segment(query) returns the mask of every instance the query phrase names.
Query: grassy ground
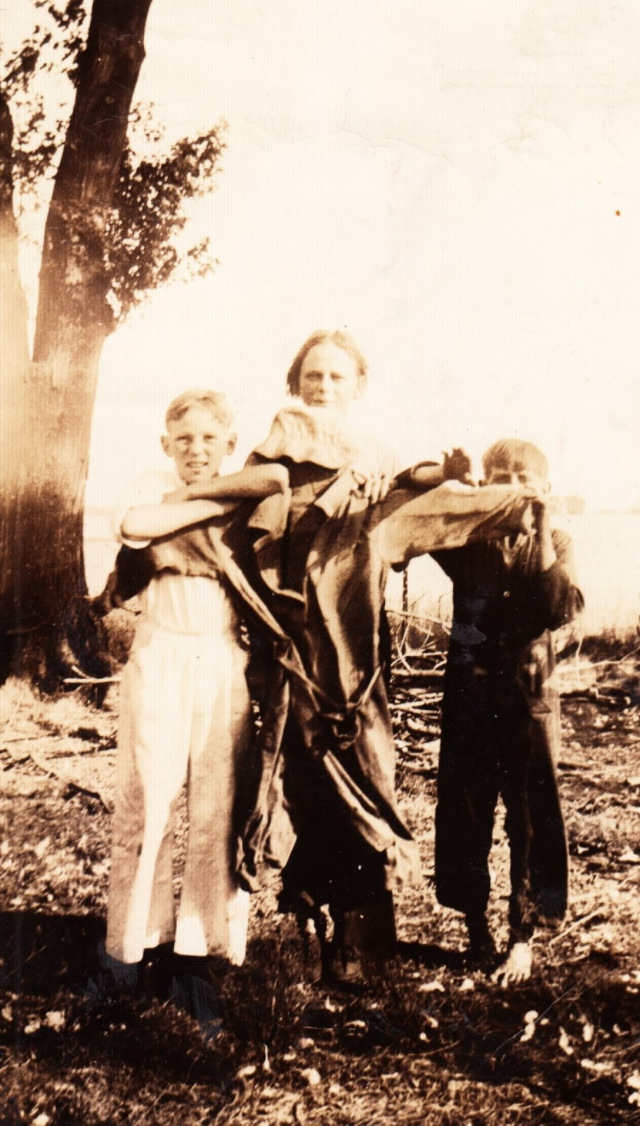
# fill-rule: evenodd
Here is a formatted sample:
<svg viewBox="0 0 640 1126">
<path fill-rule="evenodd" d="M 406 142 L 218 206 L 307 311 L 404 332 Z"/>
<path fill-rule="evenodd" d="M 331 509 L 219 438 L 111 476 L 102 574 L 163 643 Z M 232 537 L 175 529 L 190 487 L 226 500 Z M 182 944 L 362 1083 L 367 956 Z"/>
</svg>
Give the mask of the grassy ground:
<svg viewBox="0 0 640 1126">
<path fill-rule="evenodd" d="M 538 938 L 533 976 L 528 983 L 505 992 L 463 964 L 464 933 L 455 914 L 437 907 L 431 885 L 438 695 L 398 675 L 394 713 L 399 749 L 399 786 L 405 813 L 422 846 L 425 878 L 423 886 L 407 890 L 398 900 L 400 955 L 371 992 L 356 997 L 325 990 L 317 983 L 317 967 L 306 962 L 293 923 L 275 913 L 276 878 L 253 899 L 250 947 L 246 965 L 228 975 L 225 986 L 226 1015 L 222 1033 L 208 1044 L 192 1019 L 149 995 L 98 1004 L 86 989 L 105 913 L 117 690 L 96 710 L 76 692 L 57 702 L 39 703 L 17 685 L 6 685 L 0 698 L 0 1126 L 92 1126 L 97 1123 L 166 1126 L 278 1124 L 438 1126 L 607 1124 L 640 1122 L 640 902 L 638 897 L 640 784 L 640 677 L 637 659 L 610 664 L 608 654 L 592 649 L 590 667 L 570 670 L 563 707 L 564 744 L 560 773 L 571 844 L 571 910 L 561 930 Z M 500 825 L 495 835 L 492 922 L 504 944 L 507 849 Z"/>
</svg>

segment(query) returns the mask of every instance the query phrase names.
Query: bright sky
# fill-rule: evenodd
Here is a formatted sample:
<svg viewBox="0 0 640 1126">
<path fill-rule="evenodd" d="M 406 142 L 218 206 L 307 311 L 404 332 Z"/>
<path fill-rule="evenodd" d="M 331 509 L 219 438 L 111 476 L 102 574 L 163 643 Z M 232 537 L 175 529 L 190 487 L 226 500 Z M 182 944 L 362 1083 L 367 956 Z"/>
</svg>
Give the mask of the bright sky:
<svg viewBox="0 0 640 1126">
<path fill-rule="evenodd" d="M 220 265 L 208 280 L 163 291 L 109 342 L 102 361 L 88 499 L 107 502 L 122 481 L 156 454 L 164 405 L 187 385 L 213 385 L 230 391 L 237 407 L 240 454 L 261 437 L 284 396 L 285 369 L 302 340 L 316 327 L 346 327 L 356 337 L 371 364 L 365 424 L 386 435 L 407 463 L 462 443 L 476 458 L 493 439 L 514 433 L 538 441 L 549 454 L 555 491 L 583 494 L 594 509 L 640 504 L 639 463 L 638 312 L 640 289 L 640 88 L 637 59 L 640 13 L 633 0 L 339 0 L 153 0 L 148 28 L 147 55 L 137 94 L 154 103 L 174 136 L 227 119 L 228 145 L 216 191 L 197 207 L 193 238 L 207 232 Z"/>
</svg>

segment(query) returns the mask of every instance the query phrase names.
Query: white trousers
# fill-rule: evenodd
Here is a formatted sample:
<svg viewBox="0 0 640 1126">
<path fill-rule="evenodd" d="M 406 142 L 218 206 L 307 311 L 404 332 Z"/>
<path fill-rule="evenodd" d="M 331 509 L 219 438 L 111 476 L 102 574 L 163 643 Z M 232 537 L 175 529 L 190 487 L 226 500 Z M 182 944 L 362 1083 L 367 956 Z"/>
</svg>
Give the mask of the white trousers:
<svg viewBox="0 0 640 1126">
<path fill-rule="evenodd" d="M 249 895 L 238 886 L 235 874 L 236 846 L 233 812 L 238 779 L 247 766 L 250 737 L 250 704 L 244 673 L 245 655 L 233 638 L 174 633 L 143 620 L 122 679 L 115 804 L 107 924 L 106 952 L 126 964 L 140 961 L 144 950 L 173 940 L 175 952 L 187 955 L 222 954 L 238 965 L 245 957 Z M 188 831 L 182 891 L 176 920 L 173 881 L 173 813 L 186 780 L 187 785 Z"/>
</svg>

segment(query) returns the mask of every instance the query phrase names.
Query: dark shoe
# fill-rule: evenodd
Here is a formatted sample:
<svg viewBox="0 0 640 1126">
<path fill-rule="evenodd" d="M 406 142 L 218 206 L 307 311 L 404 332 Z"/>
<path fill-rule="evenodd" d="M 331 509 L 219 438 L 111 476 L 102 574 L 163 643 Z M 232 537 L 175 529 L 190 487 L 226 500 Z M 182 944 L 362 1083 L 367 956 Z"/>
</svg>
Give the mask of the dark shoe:
<svg viewBox="0 0 640 1126">
<path fill-rule="evenodd" d="M 141 962 L 125 963 L 109 955 L 104 948 L 104 943 L 100 941 L 97 952 L 97 970 L 87 981 L 86 994 L 89 1000 L 97 1003 L 112 1004 L 126 997 L 134 996 L 138 991 L 140 980 Z"/>
<path fill-rule="evenodd" d="M 171 984 L 170 996 L 176 1007 L 186 1012 L 197 1021 L 206 1040 L 213 1040 L 221 1030 L 223 1013 L 219 964 L 217 959 L 206 957 L 194 957 L 183 955 L 176 955 L 174 965 L 174 972 Z"/>
<path fill-rule="evenodd" d="M 359 957 L 374 965 L 378 961 L 383 968 L 386 961 L 395 955 L 397 948 L 393 901 L 390 893 L 383 892 L 375 894 L 365 905 L 342 911 L 335 921 L 334 935 L 343 945 L 346 951 L 355 951 Z"/>
<path fill-rule="evenodd" d="M 322 980 L 323 984 L 349 992 L 363 992 L 367 987 L 369 978 L 375 965 L 368 952 L 364 953 L 365 939 L 361 926 L 363 917 L 359 911 L 342 913 L 334 919 L 334 930 L 333 941 L 328 949 L 323 967 Z M 379 956 L 374 962 L 380 962 Z"/>
<path fill-rule="evenodd" d="M 140 988 L 142 992 L 161 1001 L 165 1001 L 171 996 L 171 985 L 175 970 L 175 959 L 173 949 L 173 943 L 165 943 L 156 947 L 145 949 L 140 969 Z"/>
<path fill-rule="evenodd" d="M 366 990 L 368 985 L 368 977 L 360 959 L 353 952 L 347 955 L 340 953 L 323 969 L 321 980 L 323 985 L 353 993 L 360 993 Z"/>
</svg>

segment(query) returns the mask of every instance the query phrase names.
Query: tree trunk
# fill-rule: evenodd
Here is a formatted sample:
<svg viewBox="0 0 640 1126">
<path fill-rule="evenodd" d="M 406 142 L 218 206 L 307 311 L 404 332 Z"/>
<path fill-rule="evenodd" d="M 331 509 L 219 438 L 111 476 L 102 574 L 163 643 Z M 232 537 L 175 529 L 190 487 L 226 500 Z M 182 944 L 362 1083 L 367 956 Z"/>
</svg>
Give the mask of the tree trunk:
<svg viewBox="0 0 640 1126">
<path fill-rule="evenodd" d="M 87 672 L 104 673 L 97 629 L 89 610 L 83 558 L 83 513 L 92 415 L 101 349 L 115 322 L 108 302 L 109 279 L 105 265 L 103 236 L 124 149 L 131 102 L 144 55 L 143 36 L 151 0 L 94 0 L 86 49 L 81 59 L 75 102 L 57 175 L 45 228 L 34 349 L 34 362 L 13 398 L 6 438 L 9 461 L 18 468 L 9 491 L 4 484 L 0 550 L 8 561 L 0 580 L 0 616 L 10 631 L 12 669 L 47 690 L 54 689 L 71 665 L 78 662 Z"/>
<path fill-rule="evenodd" d="M 54 187 L 45 230 L 34 353 L 35 362 L 45 361 L 60 369 L 67 381 L 83 381 L 87 366 L 96 366 L 104 339 L 113 329 L 113 318 L 107 299 L 109 282 L 104 268 L 103 235 L 124 150 L 131 102 L 144 56 L 143 36 L 151 0 L 94 0 L 87 44 L 80 62 L 77 94 Z"/>
<path fill-rule="evenodd" d="M 18 231 L 13 210 L 13 171 L 12 154 L 13 124 L 7 100 L 0 90 L 0 342 L 0 512 L 0 546 L 2 565 L 0 580 L 2 588 L 13 593 L 13 597 L 3 599 L 0 608 L 0 664 L 4 664 L 10 647 L 10 639 L 19 625 L 16 607 L 22 582 L 20 568 L 19 551 L 14 551 L 13 545 L 19 543 L 19 515 L 15 501 L 18 495 L 21 474 L 22 450 L 14 441 L 14 420 L 22 416 L 24 408 L 24 392 L 29 366 L 27 301 L 20 280 L 18 261 Z"/>
<path fill-rule="evenodd" d="M 20 279 L 18 265 L 18 232 L 13 210 L 13 188 L 12 155 L 13 125 L 10 111 L 6 99 L 0 89 L 0 338 L 2 345 L 0 352 L 0 391 L 3 420 L 8 416 L 9 403 L 4 398 L 16 383 L 17 377 L 26 371 L 29 360 L 27 324 L 27 303 Z"/>
</svg>

